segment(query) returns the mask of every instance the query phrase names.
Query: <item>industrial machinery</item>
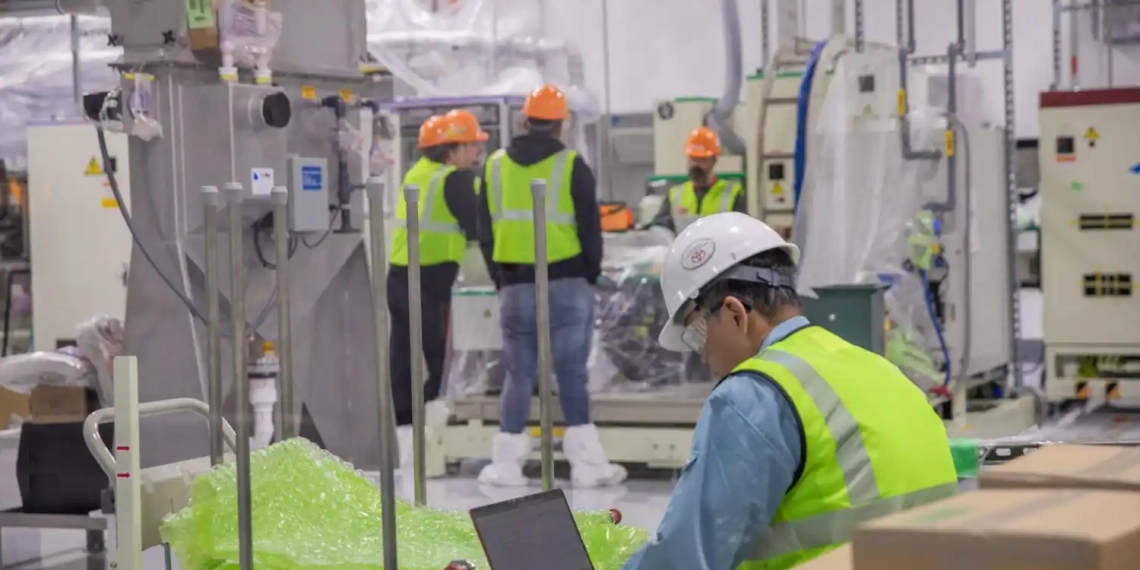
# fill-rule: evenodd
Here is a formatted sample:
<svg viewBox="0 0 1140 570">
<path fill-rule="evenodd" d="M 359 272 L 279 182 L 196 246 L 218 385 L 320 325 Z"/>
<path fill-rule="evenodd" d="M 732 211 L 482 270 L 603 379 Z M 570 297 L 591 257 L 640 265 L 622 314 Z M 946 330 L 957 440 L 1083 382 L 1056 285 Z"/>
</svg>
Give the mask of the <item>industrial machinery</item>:
<svg viewBox="0 0 1140 570">
<path fill-rule="evenodd" d="M 1135 218 L 1140 202 L 1134 191 L 1140 168 L 1134 153 L 1140 119 L 1140 88 L 1120 88 L 1045 92 L 1040 95 L 1040 126 L 1041 266 L 1044 301 L 1045 387 L 1049 400 L 1056 403 L 1087 399 L 1100 401 L 1139 396 L 1137 367 L 1140 363 L 1140 333 L 1135 324 L 1140 316 L 1140 306 L 1134 301 L 1137 274 Z"/>
<path fill-rule="evenodd" d="M 131 251 L 131 235 L 118 209 L 119 204 L 106 177 L 96 134 L 88 122 L 36 123 L 28 127 L 28 174 L 35 205 L 30 211 L 30 238 L 33 278 L 32 282 L 34 351 L 53 351 L 62 346 L 76 344 L 76 326 L 97 314 L 123 319 L 126 311 L 128 267 Z M 130 168 L 127 137 L 119 133 L 107 134 L 107 146 L 125 207 L 129 211 Z M 60 231 L 64 228 L 75 228 L 90 241 L 76 240 L 75 233 Z"/>
</svg>

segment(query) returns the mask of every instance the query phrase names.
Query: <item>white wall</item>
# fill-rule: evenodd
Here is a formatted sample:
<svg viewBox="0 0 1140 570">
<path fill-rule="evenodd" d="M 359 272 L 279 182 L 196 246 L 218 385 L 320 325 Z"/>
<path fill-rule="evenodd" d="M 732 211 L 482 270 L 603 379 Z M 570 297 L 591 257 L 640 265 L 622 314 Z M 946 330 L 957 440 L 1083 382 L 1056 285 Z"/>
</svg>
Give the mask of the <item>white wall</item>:
<svg viewBox="0 0 1140 570">
<path fill-rule="evenodd" d="M 719 2 L 712 0 L 575 0 L 571 2 L 545 1 L 547 35 L 575 43 L 583 53 L 587 67 L 587 82 L 604 98 L 606 87 L 603 7 L 608 8 L 609 108 L 615 113 L 648 111 L 654 99 L 696 95 L 719 96 L 724 80 L 724 53 Z M 1046 90 L 1052 79 L 1052 13 L 1050 0 L 1014 0 L 1015 129 L 1019 137 L 1037 136 L 1036 111 L 1039 91 Z M 942 54 L 955 35 L 956 0 L 916 0 L 917 55 Z M 744 62 L 746 75 L 761 66 L 760 0 L 738 0 L 744 40 Z M 895 44 L 895 0 L 864 0 L 866 40 Z M 977 0 L 977 34 L 979 50 L 996 50 L 1001 48 L 1001 1 Z M 1106 64 L 1090 34 L 1087 16 L 1082 24 L 1081 85 L 1085 87 L 1106 83 Z M 1003 102 L 1001 66 L 996 62 L 984 62 L 973 71 L 984 80 L 984 116 L 1001 118 Z M 831 31 L 829 0 L 802 0 L 806 5 L 806 36 L 823 39 Z M 1140 84 L 1140 56 L 1136 50 L 1114 50 L 1115 85 Z M 1068 24 L 1062 26 L 1063 45 L 1068 47 Z M 850 21 L 853 1 L 847 2 Z"/>
</svg>

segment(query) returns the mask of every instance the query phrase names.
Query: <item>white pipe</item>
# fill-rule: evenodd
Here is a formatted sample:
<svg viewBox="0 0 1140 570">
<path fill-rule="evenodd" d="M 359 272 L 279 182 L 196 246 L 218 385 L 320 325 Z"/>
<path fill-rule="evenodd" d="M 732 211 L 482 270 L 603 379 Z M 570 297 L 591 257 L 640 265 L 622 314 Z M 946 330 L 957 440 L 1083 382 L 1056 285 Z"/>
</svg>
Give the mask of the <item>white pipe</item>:
<svg viewBox="0 0 1140 570">
<path fill-rule="evenodd" d="M 254 429 L 251 441 L 251 450 L 265 449 L 271 442 L 274 434 L 273 411 L 278 397 L 276 386 L 276 378 L 250 379 L 250 402 L 254 415 Z"/>
</svg>

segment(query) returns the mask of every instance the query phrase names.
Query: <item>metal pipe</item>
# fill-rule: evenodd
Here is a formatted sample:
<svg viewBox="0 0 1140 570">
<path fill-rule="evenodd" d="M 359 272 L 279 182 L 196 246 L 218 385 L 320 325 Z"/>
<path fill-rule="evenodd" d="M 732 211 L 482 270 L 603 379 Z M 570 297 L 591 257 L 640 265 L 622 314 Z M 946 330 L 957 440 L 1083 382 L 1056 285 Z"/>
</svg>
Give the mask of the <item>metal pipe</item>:
<svg viewBox="0 0 1140 570">
<path fill-rule="evenodd" d="M 864 10 L 864 4 L 863 0 L 855 0 L 854 7 L 855 47 L 857 53 L 862 53 L 865 48 L 865 33 Z"/>
<path fill-rule="evenodd" d="M 963 50 L 968 67 L 973 68 L 977 61 L 977 7 L 976 0 L 964 0 L 963 18 L 965 19 L 965 46 L 960 46 Z"/>
<path fill-rule="evenodd" d="M 204 276 L 207 301 L 207 404 L 209 408 L 209 433 L 211 465 L 216 466 L 224 463 L 224 451 L 221 427 L 224 420 L 222 415 L 223 397 L 222 365 L 221 352 L 222 331 L 220 303 L 221 292 L 218 280 L 218 261 L 219 213 L 220 197 L 216 186 L 203 186 L 201 190 L 204 206 L 203 216 L 204 226 Z"/>
<path fill-rule="evenodd" d="M 553 398 L 552 377 L 551 315 L 550 311 L 546 216 L 547 187 L 546 180 L 534 179 L 531 183 L 532 205 L 534 225 L 536 312 L 537 338 L 537 372 L 539 387 L 541 439 L 541 471 L 542 487 L 544 491 L 554 489 L 552 402 Z"/>
<path fill-rule="evenodd" d="M 425 437 L 425 414 L 422 321 L 421 259 L 419 238 L 420 232 L 419 206 L 420 192 L 419 185 L 407 184 L 404 188 L 408 251 L 408 300 L 411 376 L 411 385 L 413 405 L 413 454 L 414 476 L 414 501 L 417 506 L 426 506 Z"/>
<path fill-rule="evenodd" d="M 1054 91 L 1059 88 L 1061 81 L 1062 68 L 1061 53 L 1062 49 L 1061 40 L 1061 15 L 1062 13 L 1061 0 L 1052 0 L 1052 22 L 1053 26 L 1052 35 L 1052 80 L 1049 87 L 1050 91 Z"/>
<path fill-rule="evenodd" d="M 956 0 L 956 43 L 959 48 L 964 48 L 966 35 L 966 28 L 965 5 L 964 0 Z"/>
<path fill-rule="evenodd" d="M 1079 14 L 1074 11 L 1069 15 L 1070 33 L 1069 37 L 1070 77 L 1070 86 L 1072 90 L 1080 90 L 1079 61 L 1079 55 L 1080 51 L 1078 37 L 1079 39 Z M 1072 1 L 1070 8 L 1074 10 L 1077 5 L 1075 0 Z"/>
<path fill-rule="evenodd" d="M 387 308 L 386 249 L 384 210 L 385 189 L 382 177 L 368 177 L 366 186 L 369 203 L 369 229 L 373 315 L 375 330 L 375 342 L 380 433 L 380 486 L 384 568 L 397 568 L 396 504 L 395 499 L 395 466 L 396 450 L 395 421 L 389 364 L 389 316 Z"/>
<path fill-rule="evenodd" d="M 942 156 L 940 151 L 916 151 L 912 147 L 909 118 L 909 103 L 907 95 L 908 69 L 909 65 L 907 50 L 900 48 L 898 52 L 899 82 L 898 105 L 898 119 L 901 153 L 904 160 L 939 160 Z"/>
<path fill-rule="evenodd" d="M 82 79 L 81 66 L 80 47 L 81 32 L 77 16 L 73 14 L 69 16 L 72 63 L 73 98 L 79 109 L 82 110 L 83 99 L 82 94 Z"/>
<path fill-rule="evenodd" d="M 957 206 L 958 166 L 955 144 L 955 129 L 958 121 L 957 114 L 957 84 L 956 80 L 958 53 L 959 46 L 952 42 L 947 49 L 948 66 L 947 77 L 948 95 L 946 113 L 945 147 L 944 152 L 946 159 L 946 198 L 944 202 L 933 202 L 926 204 L 925 208 L 933 212 L 942 213 L 951 213 L 955 211 Z M 970 224 L 967 222 L 967 233 Z M 967 250 L 966 255 L 971 255 Z"/>
<path fill-rule="evenodd" d="M 762 35 L 761 33 L 761 63 L 762 69 L 766 69 L 770 65 L 771 51 L 771 37 L 770 14 L 770 0 L 761 0 L 761 15 L 760 13 Z"/>
<path fill-rule="evenodd" d="M 1013 26 L 1012 0 L 1002 0 L 1002 47 L 1006 54 L 1006 59 L 1003 67 L 1005 142 L 1006 205 L 1008 220 L 1006 239 L 1007 261 L 1006 265 L 1008 286 L 1009 310 L 1007 317 L 1010 329 L 1009 346 L 1008 347 L 1013 365 L 1013 386 L 1018 387 L 1024 386 L 1023 372 L 1021 367 L 1020 342 L 1021 334 L 1020 311 L 1020 293 L 1014 260 L 1017 254 L 1017 211 L 1019 200 L 1015 169 L 1016 149 Z"/>
<path fill-rule="evenodd" d="M 911 55 L 916 51 L 915 28 L 915 19 L 914 0 L 906 0 L 907 7 L 906 10 L 907 34 L 907 46 L 906 44 L 907 55 Z"/>
<path fill-rule="evenodd" d="M 602 169 L 601 176 L 606 182 L 606 195 L 610 200 L 614 199 L 614 179 L 611 159 L 614 157 L 611 140 L 611 128 L 613 124 L 610 47 L 609 8 L 608 0 L 601 0 L 601 22 L 603 62 L 603 99 L 604 107 L 602 115 L 604 119 L 596 124 L 597 139 L 596 143 L 598 160 L 596 169 Z"/>
<path fill-rule="evenodd" d="M 246 332 L 244 262 L 244 222 L 242 212 L 244 193 L 242 185 L 236 182 L 229 182 L 224 185 L 228 205 L 230 270 L 231 284 L 230 288 L 231 338 L 233 354 L 233 380 L 236 397 L 236 471 L 238 510 L 238 545 L 240 570 L 253 570 L 252 511 L 250 473 L 250 388 L 246 367 L 248 338 Z"/>
<path fill-rule="evenodd" d="M 739 102 L 743 80 L 743 62 L 741 28 L 737 0 L 721 0 L 721 5 L 725 51 L 725 86 L 721 96 L 707 116 L 708 125 L 719 135 L 722 144 L 732 155 L 744 155 L 746 151 L 746 144 L 734 130 L 729 122 Z"/>
<path fill-rule="evenodd" d="M 279 361 L 278 384 L 278 419 L 276 428 L 279 440 L 289 439 L 297 436 L 296 430 L 292 358 L 290 277 L 288 203 L 289 205 L 289 190 L 283 186 L 277 186 L 272 189 L 273 217 L 273 227 L 275 246 L 275 269 L 278 336 L 276 349 Z"/>
</svg>

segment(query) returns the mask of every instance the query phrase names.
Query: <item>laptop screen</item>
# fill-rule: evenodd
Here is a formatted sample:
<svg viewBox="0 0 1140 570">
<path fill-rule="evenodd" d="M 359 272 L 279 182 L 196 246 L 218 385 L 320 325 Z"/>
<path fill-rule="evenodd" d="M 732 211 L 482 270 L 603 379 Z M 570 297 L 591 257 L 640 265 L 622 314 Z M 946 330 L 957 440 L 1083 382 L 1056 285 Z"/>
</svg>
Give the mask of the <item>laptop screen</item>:
<svg viewBox="0 0 1140 570">
<path fill-rule="evenodd" d="M 470 515 L 492 570 L 594 570 L 563 492 L 558 489 L 472 509 Z"/>
</svg>

